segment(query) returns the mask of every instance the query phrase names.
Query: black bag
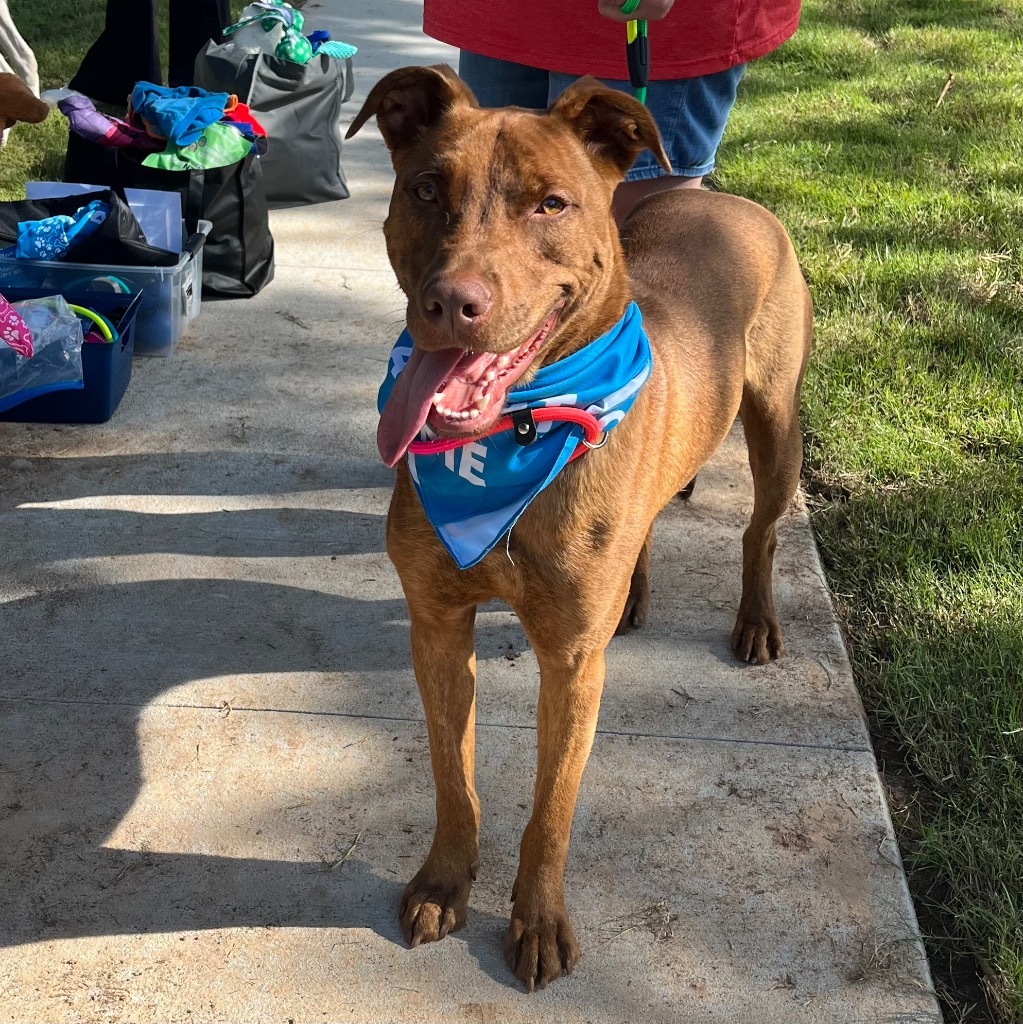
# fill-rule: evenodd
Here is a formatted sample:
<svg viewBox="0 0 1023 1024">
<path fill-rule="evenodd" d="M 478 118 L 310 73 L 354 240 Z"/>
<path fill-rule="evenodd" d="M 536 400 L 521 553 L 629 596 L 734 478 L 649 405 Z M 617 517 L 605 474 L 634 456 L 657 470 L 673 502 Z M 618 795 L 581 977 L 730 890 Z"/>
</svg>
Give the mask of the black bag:
<svg viewBox="0 0 1023 1024">
<path fill-rule="evenodd" d="M 255 295 L 274 278 L 274 247 L 271 233 L 259 159 L 251 153 L 237 163 L 218 168 L 171 171 L 143 166 L 139 158 L 126 150 L 99 145 L 70 132 L 64 169 L 64 181 L 104 185 L 122 189 L 127 187 L 179 192 L 182 198 L 183 217 L 189 234 L 195 231 L 199 219 L 209 220 L 213 226 L 204 248 L 203 269 L 203 296 L 244 297 Z"/>
<path fill-rule="evenodd" d="M 355 86 L 351 59 L 339 60 L 321 53 L 303 65 L 262 53 L 253 53 L 230 41 L 220 46 L 211 41 L 195 61 L 195 84 L 209 91 L 233 94 L 246 104 L 267 133 L 268 151 L 262 159 L 267 200 L 271 207 L 303 205 L 347 198 L 349 194 L 341 161 L 342 138 L 340 129 L 341 105 L 349 99 Z"/>
<path fill-rule="evenodd" d="M 73 263 L 147 267 L 176 265 L 180 255 L 148 244 L 142 231 L 128 204 L 116 192 L 106 189 L 86 194 L 50 199 L 17 201 L 0 203 L 0 243 L 13 244 L 18 240 L 18 223 L 40 220 L 59 215 L 71 216 L 80 208 L 95 200 L 103 201 L 110 206 L 110 214 L 97 229 L 72 247 L 66 258 Z"/>
</svg>

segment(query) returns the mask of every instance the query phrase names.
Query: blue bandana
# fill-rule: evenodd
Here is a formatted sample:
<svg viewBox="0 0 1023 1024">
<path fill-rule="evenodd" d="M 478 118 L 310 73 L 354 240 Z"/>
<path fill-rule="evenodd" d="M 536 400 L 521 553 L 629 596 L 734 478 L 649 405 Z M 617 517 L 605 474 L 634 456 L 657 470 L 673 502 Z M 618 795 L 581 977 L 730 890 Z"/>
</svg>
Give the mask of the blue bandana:
<svg viewBox="0 0 1023 1024">
<path fill-rule="evenodd" d="M 582 425 L 549 421 L 536 423 L 537 440 L 529 446 L 518 445 L 511 430 L 481 438 L 438 455 L 406 455 L 410 473 L 425 512 L 442 543 L 462 570 L 477 564 L 512 527 L 538 493 L 547 487 L 571 458 L 585 434 Z M 595 416 L 601 429 L 607 432 L 623 419 L 652 370 L 652 355 L 638 306 L 630 302 L 622 319 L 607 333 L 562 360 L 541 368 L 528 384 L 508 389 L 502 416 L 522 410 L 557 406 L 583 409 Z M 395 382 L 412 352 L 413 341 L 406 328 L 392 350 L 389 371 L 378 393 L 378 411 L 382 411 Z M 436 438 L 424 428 L 421 440 Z"/>
</svg>

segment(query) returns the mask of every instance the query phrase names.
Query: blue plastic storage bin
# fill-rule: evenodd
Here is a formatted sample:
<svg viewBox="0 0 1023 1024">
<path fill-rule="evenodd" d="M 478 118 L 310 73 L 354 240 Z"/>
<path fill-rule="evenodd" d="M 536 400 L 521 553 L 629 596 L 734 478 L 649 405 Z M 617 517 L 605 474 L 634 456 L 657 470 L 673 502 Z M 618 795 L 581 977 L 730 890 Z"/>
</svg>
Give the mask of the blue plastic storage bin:
<svg viewBox="0 0 1023 1024">
<path fill-rule="evenodd" d="M 112 288 L 113 277 L 129 287 L 131 294 L 142 292 L 143 301 L 137 317 L 135 351 L 136 355 L 170 356 L 186 325 L 198 316 L 201 308 L 203 248 L 212 226 L 210 221 L 199 221 L 197 231 L 186 241 L 178 264 L 170 267 L 133 267 L 25 260 L 12 258 L 0 260 L 0 293 L 7 295 L 10 288 L 30 288 L 37 295 L 76 293 L 88 293 L 91 301 L 102 295 L 117 297 Z"/>
<path fill-rule="evenodd" d="M 85 343 L 82 347 L 82 359 L 84 388 L 62 390 L 28 400 L 0 414 L 0 420 L 12 422 L 81 423 L 102 423 L 109 420 L 118 406 L 130 382 L 137 324 L 144 299 L 142 293 L 135 296 L 79 292 L 62 293 L 67 301 L 92 309 L 111 320 L 118 331 L 118 341 L 111 343 Z M 3 293 L 10 303 L 55 294 L 52 290 L 4 287 Z"/>
</svg>

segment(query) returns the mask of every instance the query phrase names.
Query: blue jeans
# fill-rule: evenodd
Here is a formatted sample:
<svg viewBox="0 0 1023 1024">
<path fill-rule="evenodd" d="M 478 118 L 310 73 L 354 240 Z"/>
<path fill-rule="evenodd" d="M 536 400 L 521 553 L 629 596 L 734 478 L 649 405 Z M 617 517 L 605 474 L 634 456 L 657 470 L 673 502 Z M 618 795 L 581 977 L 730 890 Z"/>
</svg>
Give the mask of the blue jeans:
<svg viewBox="0 0 1023 1024">
<path fill-rule="evenodd" d="M 695 78 L 649 82 L 647 106 L 659 129 L 674 175 L 685 177 L 700 177 L 711 172 L 715 165 L 715 157 L 746 65 L 738 65 L 725 71 Z M 544 109 L 575 80 L 575 76 L 546 71 L 461 50 L 458 73 L 472 90 L 482 107 L 518 106 L 530 109 Z M 625 177 L 627 181 L 653 179 L 665 173 L 648 150 L 643 150 Z M 632 94 L 632 87 L 628 81 L 603 80 L 605 85 Z"/>
</svg>

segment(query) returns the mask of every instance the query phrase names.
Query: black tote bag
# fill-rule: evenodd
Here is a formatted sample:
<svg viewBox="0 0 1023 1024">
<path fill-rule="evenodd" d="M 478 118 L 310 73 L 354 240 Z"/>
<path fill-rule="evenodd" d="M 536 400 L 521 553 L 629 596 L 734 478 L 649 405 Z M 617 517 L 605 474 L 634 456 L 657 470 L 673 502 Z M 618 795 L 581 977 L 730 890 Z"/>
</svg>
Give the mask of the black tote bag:
<svg viewBox="0 0 1023 1024">
<path fill-rule="evenodd" d="M 229 41 L 221 46 L 211 41 L 195 61 L 195 84 L 209 91 L 236 94 L 247 105 L 267 133 L 268 149 L 262 160 L 267 201 L 271 207 L 304 205 L 348 198 L 349 194 L 342 165 L 341 105 L 351 97 L 354 81 L 351 59 L 338 60 L 321 53 L 304 65 L 265 54 L 252 53 Z"/>
<path fill-rule="evenodd" d="M 203 269 L 203 296 L 248 297 L 256 294 L 274 278 L 274 246 L 269 227 L 268 212 L 259 159 L 252 152 L 236 163 L 219 168 L 171 171 L 143 166 L 139 158 L 122 149 L 102 146 L 70 132 L 64 168 L 64 180 L 123 189 L 129 187 L 178 192 L 182 197 L 182 209 L 188 233 L 195 232 L 198 219 L 209 220 L 213 226 L 204 248 Z"/>
</svg>

